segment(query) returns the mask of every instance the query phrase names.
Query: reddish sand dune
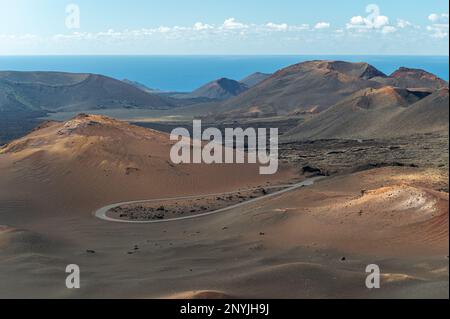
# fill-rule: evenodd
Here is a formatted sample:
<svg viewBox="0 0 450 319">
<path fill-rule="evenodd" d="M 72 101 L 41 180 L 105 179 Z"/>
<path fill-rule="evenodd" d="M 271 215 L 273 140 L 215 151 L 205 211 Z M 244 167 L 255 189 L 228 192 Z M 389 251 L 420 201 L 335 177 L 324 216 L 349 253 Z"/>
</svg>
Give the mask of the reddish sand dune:
<svg viewBox="0 0 450 319">
<path fill-rule="evenodd" d="M 448 250 L 448 194 L 432 190 L 438 183 L 445 183 L 445 177 L 437 171 L 429 170 L 385 169 L 372 170 L 326 181 L 303 191 L 297 196 L 293 193 L 280 198 L 280 210 L 291 216 L 286 223 L 280 223 L 278 231 L 282 231 L 289 240 L 301 242 L 302 238 L 313 239 L 325 245 L 350 251 L 388 255 L 432 255 L 438 253 L 445 255 Z"/>
</svg>

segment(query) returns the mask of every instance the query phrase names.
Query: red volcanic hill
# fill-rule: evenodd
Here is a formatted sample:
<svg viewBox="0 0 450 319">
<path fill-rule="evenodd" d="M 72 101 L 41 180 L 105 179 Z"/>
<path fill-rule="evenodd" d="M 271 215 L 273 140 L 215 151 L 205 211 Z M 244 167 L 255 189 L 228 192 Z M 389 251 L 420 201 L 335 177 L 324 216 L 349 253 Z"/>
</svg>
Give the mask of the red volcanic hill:
<svg viewBox="0 0 450 319">
<path fill-rule="evenodd" d="M 380 83 L 370 80 L 374 77 L 384 76 L 385 75 L 366 63 L 351 63 L 336 61 L 312 61 L 298 64 L 280 70 L 259 84 L 238 96 L 223 103 L 216 112 L 219 117 L 225 112 L 224 116 L 236 118 L 250 116 L 257 114 L 261 116 L 273 114 L 287 114 L 299 112 L 317 112 L 327 109 L 344 98 L 364 88 L 372 87 L 374 88 L 381 87 Z"/>
<path fill-rule="evenodd" d="M 388 83 L 399 87 L 410 88 L 427 88 L 436 90 L 441 88 L 448 87 L 448 83 L 433 74 L 423 70 L 419 69 L 413 69 L 409 68 L 401 67 L 390 75 L 388 79 Z"/>
<path fill-rule="evenodd" d="M 388 76 L 367 63 L 354 63 L 339 61 L 309 61 L 290 66 L 279 71 L 255 86 L 237 96 L 226 101 L 216 108 L 213 117 L 220 119 L 232 118 L 237 119 L 249 117 L 264 117 L 276 115 L 286 115 L 308 113 L 313 114 L 322 112 L 341 102 L 359 91 L 366 89 L 379 89 L 386 86 L 402 88 L 419 88 L 427 92 L 446 86 L 446 82 L 431 74 L 424 71 L 402 68 Z"/>
<path fill-rule="evenodd" d="M 259 164 L 238 164 L 234 165 L 220 164 L 193 164 L 174 165 L 170 159 L 170 152 L 175 141 L 171 141 L 168 134 L 136 126 L 104 116 L 82 114 L 66 122 L 46 122 L 29 134 L 0 148 L 0 169 L 2 173 L 0 188 L 4 192 L 11 192 L 23 193 L 27 190 L 44 198 L 48 195 L 67 200 L 78 200 L 93 204 L 92 201 L 109 202 L 147 198 L 154 195 L 166 196 L 172 194 L 176 195 L 193 193 L 206 194 L 216 191 L 231 190 L 251 185 L 256 186 L 265 184 L 267 177 L 259 175 Z M 270 179 L 277 180 L 277 175 L 273 175 Z"/>
</svg>

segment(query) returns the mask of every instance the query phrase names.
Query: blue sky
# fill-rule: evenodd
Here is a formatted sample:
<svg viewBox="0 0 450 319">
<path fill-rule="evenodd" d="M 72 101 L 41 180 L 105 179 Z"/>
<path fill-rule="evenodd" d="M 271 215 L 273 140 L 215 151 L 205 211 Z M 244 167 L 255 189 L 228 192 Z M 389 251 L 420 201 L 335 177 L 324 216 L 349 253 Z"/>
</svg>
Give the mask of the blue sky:
<svg viewBox="0 0 450 319">
<path fill-rule="evenodd" d="M 343 1 L 255 0 L 166 0 L 162 1 L 142 0 L 131 0 L 125 1 L 107 0 L 0 0 L 0 54 L 6 55 L 23 54 L 241 54 L 396 54 L 419 55 L 448 55 L 449 31 L 448 2 L 443 0 L 420 1 L 400 0 L 393 1 L 381 0 L 375 1 L 347 0 Z"/>
</svg>

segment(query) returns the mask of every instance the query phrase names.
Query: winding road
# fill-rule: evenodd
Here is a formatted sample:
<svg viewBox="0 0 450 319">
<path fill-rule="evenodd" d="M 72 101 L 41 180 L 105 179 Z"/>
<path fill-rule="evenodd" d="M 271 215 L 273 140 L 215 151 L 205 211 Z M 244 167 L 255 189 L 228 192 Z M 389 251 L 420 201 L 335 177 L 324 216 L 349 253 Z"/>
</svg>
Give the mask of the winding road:
<svg viewBox="0 0 450 319">
<path fill-rule="evenodd" d="M 265 199 L 283 194 L 297 189 L 303 187 L 313 185 L 318 180 L 325 177 L 314 177 L 295 184 L 264 187 L 265 189 L 284 188 L 282 190 L 266 195 L 236 204 L 216 210 L 204 213 L 187 216 L 161 220 L 141 221 L 123 220 L 110 217 L 106 214 L 110 210 L 124 205 L 139 204 L 161 201 L 178 200 L 182 200 L 203 197 L 216 196 L 220 196 L 234 194 L 240 191 L 247 191 L 260 189 L 263 187 L 259 187 L 242 190 L 231 192 L 186 196 L 182 197 L 162 198 L 146 200 L 140 200 L 125 202 L 110 204 L 99 209 L 94 212 L 95 217 L 105 221 L 122 223 L 137 224 L 147 224 L 164 223 L 184 220 L 204 217 L 221 213 Z"/>
</svg>

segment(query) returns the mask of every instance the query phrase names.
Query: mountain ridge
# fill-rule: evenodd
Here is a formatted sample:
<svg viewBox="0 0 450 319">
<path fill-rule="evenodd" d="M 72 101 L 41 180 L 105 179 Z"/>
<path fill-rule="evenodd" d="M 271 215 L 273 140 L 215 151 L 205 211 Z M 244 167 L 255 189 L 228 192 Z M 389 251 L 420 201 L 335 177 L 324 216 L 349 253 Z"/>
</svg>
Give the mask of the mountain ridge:
<svg viewBox="0 0 450 319">
<path fill-rule="evenodd" d="M 241 83 L 245 85 L 250 88 L 255 86 L 262 82 L 271 76 L 273 74 L 264 73 L 260 72 L 256 72 L 254 73 L 249 75 L 239 81 Z"/>
<path fill-rule="evenodd" d="M 16 101 L 32 110 L 49 111 L 79 111 L 108 108 L 151 108 L 172 107 L 176 106 L 173 102 L 157 95 L 146 92 L 126 83 L 106 76 L 95 74 L 78 74 L 59 72 L 10 72 L 0 74 L 0 102 L 3 95 L 3 102 L 0 109 L 14 109 L 14 103 L 8 106 L 7 101 L 14 97 Z M 56 75 L 56 79 L 48 79 Z M 30 78 L 34 79 L 35 83 Z"/>
<path fill-rule="evenodd" d="M 225 100 L 238 95 L 248 90 L 248 86 L 238 81 L 223 77 L 216 80 L 209 82 L 188 94 L 185 96 L 191 98 L 208 98 L 214 100 Z"/>
<path fill-rule="evenodd" d="M 317 114 L 329 108 L 355 93 L 363 89 L 371 88 L 376 89 L 387 86 L 428 90 L 432 90 L 445 86 L 445 81 L 425 71 L 421 70 L 426 76 L 417 76 L 410 72 L 404 72 L 405 68 L 394 74 L 395 78 L 385 74 L 369 64 L 363 62 L 357 63 L 329 60 L 313 60 L 292 65 L 278 71 L 262 82 L 239 95 L 224 102 L 217 108 L 210 118 L 217 119 L 232 119 L 273 116 L 278 115 L 286 116 L 305 113 Z"/>
</svg>

